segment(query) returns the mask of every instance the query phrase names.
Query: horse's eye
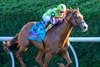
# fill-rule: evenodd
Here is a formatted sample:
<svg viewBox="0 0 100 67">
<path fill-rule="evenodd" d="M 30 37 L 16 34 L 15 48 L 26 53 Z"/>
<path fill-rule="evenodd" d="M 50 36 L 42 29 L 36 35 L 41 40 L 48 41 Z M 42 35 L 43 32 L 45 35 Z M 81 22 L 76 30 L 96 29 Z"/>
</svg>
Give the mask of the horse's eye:
<svg viewBox="0 0 100 67">
<path fill-rule="evenodd" d="M 78 16 L 75 16 L 75 18 L 78 18 Z"/>
<path fill-rule="evenodd" d="M 77 18 L 78 18 L 78 15 L 74 16 Z"/>
</svg>

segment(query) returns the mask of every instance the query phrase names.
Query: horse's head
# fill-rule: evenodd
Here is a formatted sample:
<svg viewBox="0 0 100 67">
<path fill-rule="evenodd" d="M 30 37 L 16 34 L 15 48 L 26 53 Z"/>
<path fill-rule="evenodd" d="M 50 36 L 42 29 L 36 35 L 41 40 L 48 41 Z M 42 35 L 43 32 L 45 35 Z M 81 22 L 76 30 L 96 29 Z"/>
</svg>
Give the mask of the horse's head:
<svg viewBox="0 0 100 67">
<path fill-rule="evenodd" d="M 83 15 L 79 12 L 79 8 L 77 7 L 75 10 L 71 9 L 67 10 L 66 13 L 65 22 L 67 22 L 71 24 L 73 26 L 79 26 L 82 30 L 84 32 L 88 30 L 88 26 L 84 20 Z"/>
</svg>

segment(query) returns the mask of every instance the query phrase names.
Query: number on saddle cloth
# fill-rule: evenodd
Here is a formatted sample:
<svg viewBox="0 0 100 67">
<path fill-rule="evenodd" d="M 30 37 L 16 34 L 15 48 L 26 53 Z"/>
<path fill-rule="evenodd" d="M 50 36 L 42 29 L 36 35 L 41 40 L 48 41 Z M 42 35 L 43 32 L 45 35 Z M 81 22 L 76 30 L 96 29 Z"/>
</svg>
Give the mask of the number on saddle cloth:
<svg viewBox="0 0 100 67">
<path fill-rule="evenodd" d="M 45 22 L 43 21 L 39 22 L 38 22 L 34 25 L 32 27 L 30 31 L 28 39 L 31 40 L 45 41 L 44 40 L 44 39 L 46 35 Z"/>
</svg>

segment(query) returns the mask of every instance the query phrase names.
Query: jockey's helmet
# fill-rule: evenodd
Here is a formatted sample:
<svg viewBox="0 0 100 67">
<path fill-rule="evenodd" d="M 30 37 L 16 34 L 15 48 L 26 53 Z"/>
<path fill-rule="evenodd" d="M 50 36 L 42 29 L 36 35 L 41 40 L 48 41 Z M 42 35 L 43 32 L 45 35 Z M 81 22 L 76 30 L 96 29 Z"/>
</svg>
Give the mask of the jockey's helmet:
<svg viewBox="0 0 100 67">
<path fill-rule="evenodd" d="M 62 4 L 59 4 L 57 7 L 58 10 L 61 11 L 66 11 L 66 5 Z"/>
</svg>

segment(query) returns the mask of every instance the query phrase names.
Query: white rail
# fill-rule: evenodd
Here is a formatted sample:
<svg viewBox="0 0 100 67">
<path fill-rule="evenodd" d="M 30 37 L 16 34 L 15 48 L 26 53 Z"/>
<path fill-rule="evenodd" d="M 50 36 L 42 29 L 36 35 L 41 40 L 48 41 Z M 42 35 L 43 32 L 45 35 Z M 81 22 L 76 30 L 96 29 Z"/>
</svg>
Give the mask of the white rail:
<svg viewBox="0 0 100 67">
<path fill-rule="evenodd" d="M 9 53 L 11 57 L 12 63 L 12 67 L 15 67 L 15 63 L 13 53 L 10 51 Z"/>
<path fill-rule="evenodd" d="M 100 37 L 71 37 L 69 38 L 71 42 L 100 42 Z"/>
<path fill-rule="evenodd" d="M 69 37 L 70 42 L 100 42 L 100 37 Z M 10 40 L 14 37 L 0 37 L 0 41 L 3 41 Z"/>
<path fill-rule="evenodd" d="M 70 43 L 70 48 L 74 56 L 75 61 L 76 65 L 76 67 L 79 67 L 78 58 L 76 53 L 74 49 Z"/>
<path fill-rule="evenodd" d="M 5 41 L 10 40 L 14 37 L 0 37 L 0 41 Z"/>
</svg>

